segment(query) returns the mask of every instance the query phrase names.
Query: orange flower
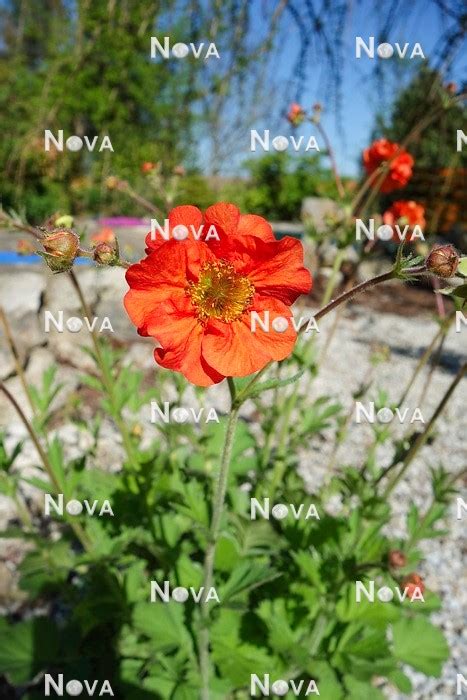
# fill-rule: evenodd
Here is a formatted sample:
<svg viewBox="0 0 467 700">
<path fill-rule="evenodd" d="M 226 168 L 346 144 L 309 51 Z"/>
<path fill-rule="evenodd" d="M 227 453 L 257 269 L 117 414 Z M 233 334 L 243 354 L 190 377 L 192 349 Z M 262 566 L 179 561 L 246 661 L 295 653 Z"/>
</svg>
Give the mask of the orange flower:
<svg viewBox="0 0 467 700">
<path fill-rule="evenodd" d="M 91 236 L 91 241 L 96 244 L 103 243 L 113 243 L 115 240 L 115 234 L 110 227 L 103 227 L 100 231 L 96 233 Z"/>
<path fill-rule="evenodd" d="M 385 178 L 380 188 L 381 192 L 386 193 L 405 186 L 412 176 L 412 169 L 414 162 L 412 156 L 397 144 L 383 138 L 376 141 L 368 148 L 363 152 L 363 163 L 367 173 L 371 175 L 383 162 L 390 161 L 389 169 Z M 376 177 L 375 185 L 378 179 Z"/>
<path fill-rule="evenodd" d="M 141 172 L 145 174 L 151 171 L 156 168 L 156 164 L 152 162 L 143 162 L 141 165 Z"/>
<path fill-rule="evenodd" d="M 416 592 L 418 596 L 423 595 L 425 588 L 424 582 L 420 576 L 416 573 L 412 573 L 405 578 L 402 582 L 400 587 L 402 592 L 406 591 L 407 595 L 409 599 L 413 597 Z"/>
<path fill-rule="evenodd" d="M 209 386 L 231 376 L 246 376 L 261 369 L 272 360 L 282 360 L 292 352 L 297 334 L 290 323 L 284 332 L 276 332 L 271 325 L 276 317 L 291 317 L 290 305 L 302 294 L 310 291 L 312 283 L 310 274 L 303 266 L 303 249 L 300 242 L 290 237 L 276 241 L 270 225 L 262 217 L 255 215 L 241 215 L 237 207 L 229 203 L 218 203 L 208 208 L 203 216 L 199 209 L 191 205 L 177 207 L 169 213 L 169 239 L 146 237 L 148 256 L 128 269 L 126 278 L 130 288 L 124 299 L 125 309 L 141 335 L 153 336 L 162 345 L 155 350 L 155 359 L 161 366 L 180 372 L 195 385 Z M 263 322 L 269 313 L 269 332 L 257 325 L 254 333 L 251 328 L 251 314 L 255 311 Z M 175 227 L 186 227 L 188 235 L 181 240 L 171 236 Z"/>
<path fill-rule="evenodd" d="M 303 108 L 297 103 L 292 103 L 289 108 L 289 111 L 286 116 L 287 120 L 294 126 L 298 126 L 303 121 L 305 116 L 305 112 Z"/>
<path fill-rule="evenodd" d="M 383 215 L 383 223 L 389 225 L 394 228 L 393 240 L 398 243 L 400 242 L 399 236 L 394 227 L 397 223 L 402 234 L 405 226 L 410 226 L 404 239 L 408 242 L 412 241 L 413 228 L 417 225 L 423 228 L 427 224 L 424 216 L 425 212 L 424 206 L 412 200 L 407 201 L 403 200 L 394 201 L 391 206 Z"/>
</svg>

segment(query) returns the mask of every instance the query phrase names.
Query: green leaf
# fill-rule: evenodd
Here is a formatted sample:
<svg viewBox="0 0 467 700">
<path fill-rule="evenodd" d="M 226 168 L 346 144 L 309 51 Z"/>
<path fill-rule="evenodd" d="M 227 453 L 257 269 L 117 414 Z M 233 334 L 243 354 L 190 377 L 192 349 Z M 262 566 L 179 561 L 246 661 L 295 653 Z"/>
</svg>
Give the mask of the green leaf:
<svg viewBox="0 0 467 700">
<path fill-rule="evenodd" d="M 344 696 L 343 689 L 337 678 L 336 674 L 330 664 L 324 661 L 319 661 L 312 660 L 309 665 L 307 670 L 313 678 L 317 680 L 317 685 L 320 695 L 319 694 L 320 700 L 343 700 Z"/>
<path fill-rule="evenodd" d="M 412 691 L 412 685 L 410 679 L 400 670 L 397 669 L 387 674 L 388 680 L 395 684 L 400 691 L 406 694 L 410 694 Z"/>
<path fill-rule="evenodd" d="M 361 682 L 352 676 L 345 676 L 344 682 L 349 692 L 346 696 L 346 700 L 385 700 L 385 697 L 380 690 L 365 682 Z"/>
<path fill-rule="evenodd" d="M 239 596 L 244 595 L 251 590 L 277 578 L 280 574 L 278 573 L 268 565 L 257 564 L 247 560 L 235 569 L 225 584 L 221 588 L 219 596 L 223 604 L 229 600 Z"/>
<path fill-rule="evenodd" d="M 186 554 L 182 554 L 177 561 L 177 569 L 179 580 L 178 585 L 188 588 L 192 587 L 197 589 L 203 585 L 203 568 L 201 563 L 192 561 Z"/>
<path fill-rule="evenodd" d="M 441 631 L 424 618 L 417 617 L 400 620 L 393 625 L 393 643 L 394 655 L 401 661 L 430 676 L 440 677 L 442 666 L 449 656 L 449 648 Z"/>
<path fill-rule="evenodd" d="M 47 482 L 37 477 L 32 476 L 28 478 L 22 478 L 22 481 L 31 485 L 49 494 L 55 494 L 55 486 L 49 482 Z"/>
<path fill-rule="evenodd" d="M 174 504 L 175 510 L 202 525 L 207 527 L 209 523 L 208 510 L 203 488 L 199 482 L 194 479 L 182 485 L 182 490 L 185 503 L 181 504 Z"/>
<path fill-rule="evenodd" d="M 279 379 L 274 378 L 254 385 L 248 391 L 242 399 L 243 400 L 250 399 L 259 395 L 265 391 L 280 387 L 286 386 L 296 382 L 303 376 L 305 369 L 303 369 L 289 378 Z"/>
<path fill-rule="evenodd" d="M 355 621 L 364 622 L 376 627 L 384 627 L 389 622 L 397 620 L 400 616 L 402 610 L 390 602 L 381 602 L 376 595 L 373 602 L 369 600 L 363 595 L 360 602 L 356 602 L 355 583 L 346 585 L 345 593 L 340 598 L 336 607 L 336 612 L 338 619 L 347 622 Z"/>
<path fill-rule="evenodd" d="M 252 670 L 259 676 L 270 672 L 271 667 L 279 675 L 282 668 L 280 661 L 261 649 L 251 644 L 242 644 L 234 646 L 227 644 L 222 639 L 212 640 L 212 657 L 219 668 L 222 677 L 226 677 L 237 686 L 249 686 Z"/>
<path fill-rule="evenodd" d="M 319 432 L 330 426 L 329 419 L 341 412 L 342 408 L 341 404 L 336 403 L 327 405 L 330 400 L 329 397 L 324 397 L 324 396 L 317 399 L 311 406 L 303 410 L 303 416 L 300 427 L 302 433 L 310 434 Z"/>
<path fill-rule="evenodd" d="M 45 618 L 36 618 L 10 626 L 4 618 L 0 618 L 0 670 L 6 674 L 11 682 L 15 684 L 22 684 L 32 680 L 38 673 L 45 670 L 56 661 L 59 650 L 57 630 L 51 621 Z"/>
<path fill-rule="evenodd" d="M 467 277 L 467 257 L 462 257 L 459 262 L 457 271 L 462 275 Z"/>
<path fill-rule="evenodd" d="M 218 640 L 233 647 L 240 643 L 240 628 L 242 623 L 242 619 L 238 611 L 226 608 L 220 608 L 218 617 L 211 625 L 211 640 Z"/>
<path fill-rule="evenodd" d="M 37 595 L 47 589 L 62 584 L 67 578 L 71 569 L 75 566 L 76 562 L 72 551 L 69 544 L 64 540 L 59 540 L 56 542 L 49 542 L 40 548 L 27 554 L 20 566 L 21 579 L 20 582 L 20 588 L 29 592 L 33 595 Z"/>
<path fill-rule="evenodd" d="M 184 622 L 184 610 L 183 605 L 174 601 L 170 601 L 166 603 L 158 601 L 154 603 L 140 603 L 135 606 L 133 614 L 133 623 L 139 631 L 150 637 L 154 650 L 159 651 L 181 647 L 189 650 L 191 647 L 191 640 Z"/>
<path fill-rule="evenodd" d="M 240 560 L 240 553 L 235 538 L 229 533 L 227 533 L 219 539 L 216 549 L 214 567 L 218 570 L 227 572 L 231 572 L 236 566 Z"/>
<path fill-rule="evenodd" d="M 467 284 L 463 284 L 452 289 L 451 294 L 456 297 L 464 299 L 467 299 Z"/>
<path fill-rule="evenodd" d="M 277 652 L 281 654 L 285 654 L 293 652 L 298 636 L 297 632 L 292 630 L 287 619 L 286 604 L 285 600 L 281 598 L 273 600 L 264 600 L 259 607 L 257 613 L 267 626 L 269 634 L 269 642 L 272 648 Z"/>
</svg>

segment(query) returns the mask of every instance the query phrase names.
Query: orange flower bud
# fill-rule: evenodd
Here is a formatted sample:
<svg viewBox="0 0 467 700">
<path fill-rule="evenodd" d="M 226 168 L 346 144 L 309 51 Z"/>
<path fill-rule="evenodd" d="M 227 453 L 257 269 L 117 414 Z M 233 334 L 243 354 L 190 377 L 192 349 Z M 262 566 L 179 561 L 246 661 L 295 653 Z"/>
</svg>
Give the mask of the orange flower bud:
<svg viewBox="0 0 467 700">
<path fill-rule="evenodd" d="M 428 270 L 437 276 L 443 278 L 449 278 L 455 275 L 459 262 L 459 255 L 453 245 L 448 244 L 434 247 L 430 253 L 426 261 L 426 266 Z"/>
<path fill-rule="evenodd" d="M 41 242 L 46 252 L 44 253 L 39 253 L 46 261 L 50 269 L 55 273 L 67 271 L 72 267 L 74 259 L 77 257 L 79 250 L 79 237 L 72 230 L 66 229 L 55 229 L 57 230 L 47 231 Z"/>
<path fill-rule="evenodd" d="M 118 245 L 116 239 L 114 245 L 104 242 L 100 243 L 96 245 L 93 251 L 93 258 L 98 264 L 111 266 L 117 264 L 119 259 Z"/>
<path fill-rule="evenodd" d="M 289 111 L 286 116 L 287 120 L 293 125 L 291 126 L 297 126 L 302 123 L 304 119 L 306 114 L 304 109 L 300 105 L 296 103 L 292 103 L 289 108 Z"/>
<path fill-rule="evenodd" d="M 400 568 L 404 567 L 407 563 L 407 559 L 405 555 L 402 551 L 398 550 L 393 550 L 389 552 L 388 559 L 389 564 L 391 568 Z"/>
<path fill-rule="evenodd" d="M 63 258 L 67 258 L 67 259 L 76 257 L 79 247 L 79 238 L 74 232 L 68 229 L 57 229 L 50 232 L 46 232 L 44 239 L 42 241 L 43 246 L 47 253 Z"/>
</svg>

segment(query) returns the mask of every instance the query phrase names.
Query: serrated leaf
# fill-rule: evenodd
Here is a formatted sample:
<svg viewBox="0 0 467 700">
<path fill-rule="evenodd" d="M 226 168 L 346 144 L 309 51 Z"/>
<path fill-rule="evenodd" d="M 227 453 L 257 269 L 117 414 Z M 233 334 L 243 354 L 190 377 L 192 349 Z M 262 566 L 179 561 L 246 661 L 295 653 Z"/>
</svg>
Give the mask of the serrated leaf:
<svg viewBox="0 0 467 700">
<path fill-rule="evenodd" d="M 273 658 L 265 651 L 251 644 L 242 644 L 234 646 L 227 644 L 221 639 L 212 640 L 212 657 L 219 668 L 222 676 L 227 678 L 238 687 L 249 686 L 251 677 L 252 670 L 259 676 L 270 672 L 271 666 L 280 678 L 281 665 L 278 659 Z"/>
<path fill-rule="evenodd" d="M 150 638 L 155 651 L 183 648 L 187 650 L 191 649 L 191 640 L 184 622 L 184 606 L 172 600 L 166 603 L 160 601 L 153 603 L 140 603 L 135 606 L 133 614 L 133 623 L 137 630 L 145 634 Z"/>
<path fill-rule="evenodd" d="M 442 666 L 449 656 L 449 648 L 441 631 L 423 617 L 417 617 L 400 620 L 392 626 L 393 634 L 393 654 L 401 661 L 430 676 L 440 677 Z"/>
<path fill-rule="evenodd" d="M 50 620 L 43 618 L 36 618 L 13 625 L 8 624 L 5 619 L 0 618 L 0 670 L 15 684 L 22 684 L 32 680 L 41 671 L 46 670 L 48 666 L 56 662 L 58 651 L 58 634 L 56 628 Z"/>
<path fill-rule="evenodd" d="M 272 648 L 275 651 L 281 654 L 287 654 L 293 652 L 296 645 L 298 636 L 297 631 L 293 631 L 288 623 L 285 600 L 281 598 L 273 600 L 266 600 L 262 602 L 257 611 L 259 616 L 264 622 L 268 629 L 269 642 Z"/>
<path fill-rule="evenodd" d="M 318 686 L 320 700 L 343 700 L 344 696 L 344 692 L 342 687 L 338 680 L 335 672 L 331 666 L 326 662 L 313 659 L 309 664 L 308 669 L 310 676 L 317 680 L 317 688 Z"/>
<path fill-rule="evenodd" d="M 225 584 L 221 587 L 220 597 L 222 604 L 253 589 L 277 578 L 280 574 L 278 573 L 268 565 L 257 564 L 250 561 L 245 561 L 234 570 Z"/>
</svg>

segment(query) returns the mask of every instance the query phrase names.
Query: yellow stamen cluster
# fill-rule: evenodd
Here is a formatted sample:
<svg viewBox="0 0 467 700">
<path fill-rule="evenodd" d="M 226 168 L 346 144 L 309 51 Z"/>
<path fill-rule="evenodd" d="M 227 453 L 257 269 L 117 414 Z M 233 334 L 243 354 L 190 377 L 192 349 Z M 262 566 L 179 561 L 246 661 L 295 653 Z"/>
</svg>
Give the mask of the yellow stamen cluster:
<svg viewBox="0 0 467 700">
<path fill-rule="evenodd" d="M 198 282 L 190 282 L 186 288 L 186 292 L 196 309 L 198 318 L 204 322 L 212 317 L 226 323 L 231 322 L 239 318 L 250 306 L 255 290 L 254 286 L 248 278 L 237 273 L 233 265 L 226 261 L 220 260 L 205 263 L 201 268 Z"/>
</svg>

